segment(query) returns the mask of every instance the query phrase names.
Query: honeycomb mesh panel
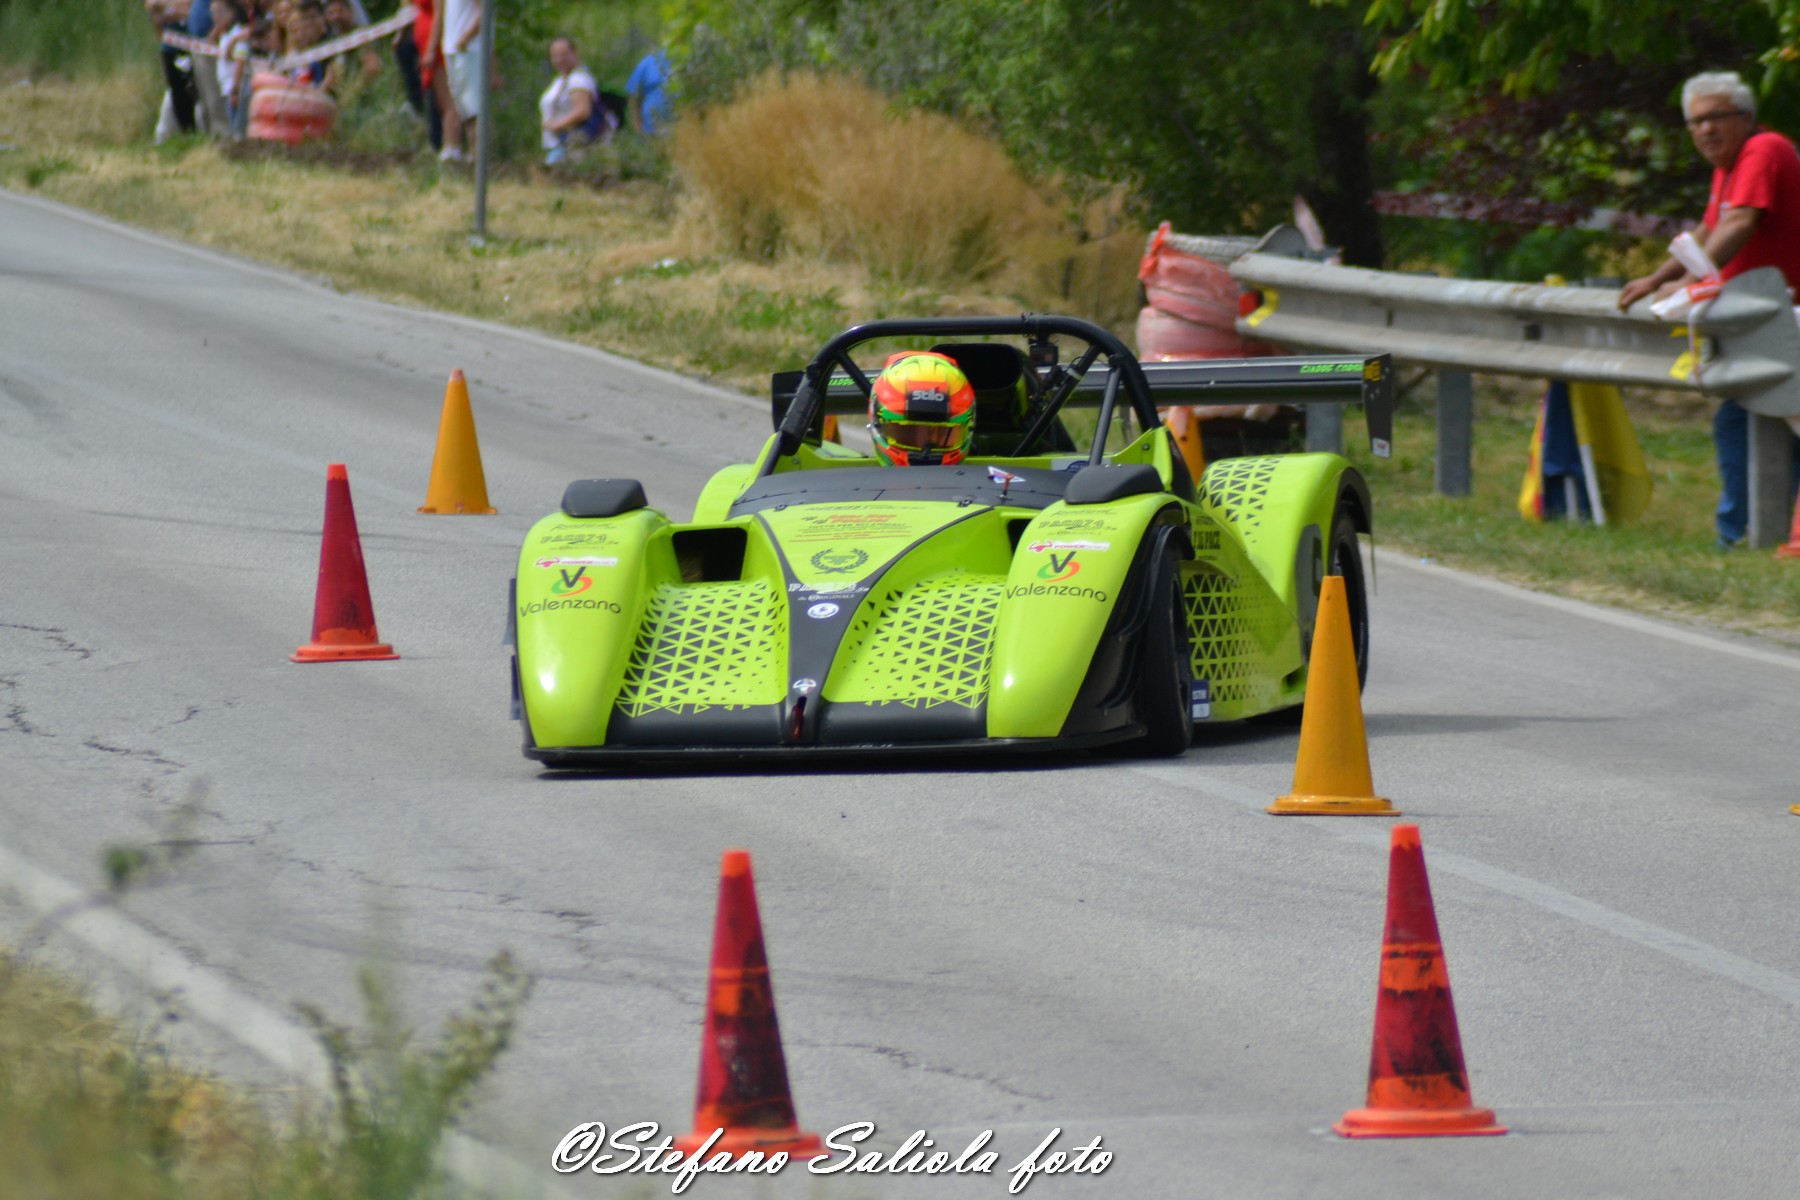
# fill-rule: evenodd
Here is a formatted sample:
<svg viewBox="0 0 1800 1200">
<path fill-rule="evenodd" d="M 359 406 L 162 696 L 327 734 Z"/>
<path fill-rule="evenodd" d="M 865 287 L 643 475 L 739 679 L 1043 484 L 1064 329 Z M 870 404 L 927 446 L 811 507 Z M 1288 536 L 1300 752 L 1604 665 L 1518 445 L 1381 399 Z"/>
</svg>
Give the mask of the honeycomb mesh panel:
<svg viewBox="0 0 1800 1200">
<path fill-rule="evenodd" d="M 634 643 L 615 706 L 631 718 L 658 711 L 697 713 L 716 706 L 730 708 L 779 702 L 782 694 L 788 627 L 786 599 L 766 581 L 657 586 L 651 597 Z"/>
<path fill-rule="evenodd" d="M 1269 457 L 1247 457 L 1220 460 L 1209 465 L 1203 477 L 1202 485 L 1208 502 L 1223 512 L 1242 533 L 1246 541 L 1254 541 L 1259 530 L 1271 483 L 1281 460 Z"/>
<path fill-rule="evenodd" d="M 962 574 L 891 589 L 865 603 L 845 639 L 852 653 L 833 674 L 827 690 L 829 700 L 871 703 L 897 702 L 913 708 L 946 703 L 975 707 L 987 699 L 995 619 L 1005 586 L 1005 577 Z"/>
<path fill-rule="evenodd" d="M 1195 574 L 1185 586 L 1188 630 L 1193 648 L 1193 676 L 1210 680 L 1212 699 L 1217 715 L 1222 718 L 1270 707 L 1279 696 L 1279 680 L 1273 667 L 1274 651 L 1291 618 L 1277 596 L 1250 572 L 1240 582 L 1223 573 L 1208 571 Z"/>
</svg>

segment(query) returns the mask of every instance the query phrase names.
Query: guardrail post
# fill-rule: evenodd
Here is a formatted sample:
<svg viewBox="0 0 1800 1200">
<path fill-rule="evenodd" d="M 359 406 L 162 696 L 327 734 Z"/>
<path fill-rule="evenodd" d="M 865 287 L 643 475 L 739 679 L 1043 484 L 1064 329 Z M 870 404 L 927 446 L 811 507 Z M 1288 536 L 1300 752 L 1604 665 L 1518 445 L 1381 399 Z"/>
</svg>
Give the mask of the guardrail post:
<svg viewBox="0 0 1800 1200">
<path fill-rule="evenodd" d="M 1305 407 L 1305 449 L 1310 452 L 1327 452 L 1341 454 L 1343 445 L 1343 406 L 1336 404 L 1312 404 Z"/>
<path fill-rule="evenodd" d="M 1472 468 L 1471 464 L 1473 425 L 1472 378 L 1469 372 L 1439 370 L 1437 374 L 1437 448 L 1434 476 L 1437 493 L 1448 496 L 1468 496 L 1472 489 Z"/>
<path fill-rule="evenodd" d="M 1748 488 L 1749 496 L 1748 543 L 1752 548 L 1768 548 L 1783 544 L 1787 539 L 1794 498 L 1789 426 L 1784 420 L 1750 413 L 1748 417 Z"/>
</svg>

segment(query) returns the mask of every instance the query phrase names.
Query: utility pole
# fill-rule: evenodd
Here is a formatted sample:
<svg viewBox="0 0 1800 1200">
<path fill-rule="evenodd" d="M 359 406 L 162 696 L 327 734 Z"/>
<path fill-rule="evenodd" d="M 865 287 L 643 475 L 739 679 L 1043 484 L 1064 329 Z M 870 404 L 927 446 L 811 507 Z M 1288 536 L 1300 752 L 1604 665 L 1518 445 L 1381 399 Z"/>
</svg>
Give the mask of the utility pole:
<svg viewBox="0 0 1800 1200">
<path fill-rule="evenodd" d="M 491 97 L 497 0 L 483 0 L 481 22 L 481 61 L 477 83 L 478 109 L 475 175 L 475 201 L 473 242 L 480 244 L 485 240 L 487 211 L 487 181 L 493 135 L 493 124 Z"/>
</svg>

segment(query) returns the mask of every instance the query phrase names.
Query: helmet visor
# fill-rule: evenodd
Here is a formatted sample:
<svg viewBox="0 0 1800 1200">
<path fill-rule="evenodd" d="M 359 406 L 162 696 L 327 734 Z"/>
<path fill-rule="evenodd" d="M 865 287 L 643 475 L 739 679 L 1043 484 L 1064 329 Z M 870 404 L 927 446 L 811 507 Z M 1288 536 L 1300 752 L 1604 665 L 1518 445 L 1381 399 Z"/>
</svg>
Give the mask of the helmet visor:
<svg viewBox="0 0 1800 1200">
<path fill-rule="evenodd" d="M 965 424 L 928 424 L 889 422 L 877 422 L 874 428 L 886 443 L 897 448 L 908 450 L 954 449 L 964 445 L 969 427 Z"/>
</svg>

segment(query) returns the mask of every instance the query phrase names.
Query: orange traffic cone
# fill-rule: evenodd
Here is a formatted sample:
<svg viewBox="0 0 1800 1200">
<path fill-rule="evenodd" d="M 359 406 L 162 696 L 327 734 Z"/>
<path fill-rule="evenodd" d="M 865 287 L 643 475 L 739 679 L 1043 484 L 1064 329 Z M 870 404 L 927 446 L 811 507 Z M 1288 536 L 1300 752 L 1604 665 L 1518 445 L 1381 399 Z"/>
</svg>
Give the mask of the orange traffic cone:
<svg viewBox="0 0 1800 1200">
<path fill-rule="evenodd" d="M 1177 449 L 1181 454 L 1193 480 L 1197 482 L 1204 476 L 1206 464 L 1202 435 L 1202 425 L 1192 406 L 1177 406 L 1164 410 L 1165 423 L 1169 428 Z"/>
<path fill-rule="evenodd" d="M 748 851 L 728 850 L 723 853 L 708 998 L 697 1091 L 694 1132 L 674 1142 L 681 1153 L 708 1152 L 813 1155 L 824 1150 L 818 1135 L 800 1132 L 789 1088 Z"/>
<path fill-rule="evenodd" d="M 311 642 L 298 648 L 290 658 L 295 662 L 397 659 L 391 646 L 379 642 L 345 464 L 328 465 L 325 513 Z"/>
<path fill-rule="evenodd" d="M 1266 810 L 1272 814 L 1399 815 L 1390 801 L 1374 795 L 1368 755 L 1354 646 L 1342 576 L 1325 577 L 1319 601 L 1292 793 L 1277 798 Z"/>
<path fill-rule="evenodd" d="M 1800 502 L 1797 501 L 1792 521 L 1789 542 L 1776 548 L 1775 553 L 1776 558 L 1800 558 Z"/>
<path fill-rule="evenodd" d="M 1332 1128 L 1344 1137 L 1476 1136 L 1506 1134 L 1491 1110 L 1472 1106 L 1449 982 L 1417 826 L 1403 823 L 1392 828 L 1387 908 L 1366 1108 L 1348 1111 Z"/>
<path fill-rule="evenodd" d="M 467 387 L 462 369 L 454 369 L 448 381 L 426 501 L 417 511 L 430 514 L 492 514 L 496 512 L 489 504 Z"/>
</svg>

